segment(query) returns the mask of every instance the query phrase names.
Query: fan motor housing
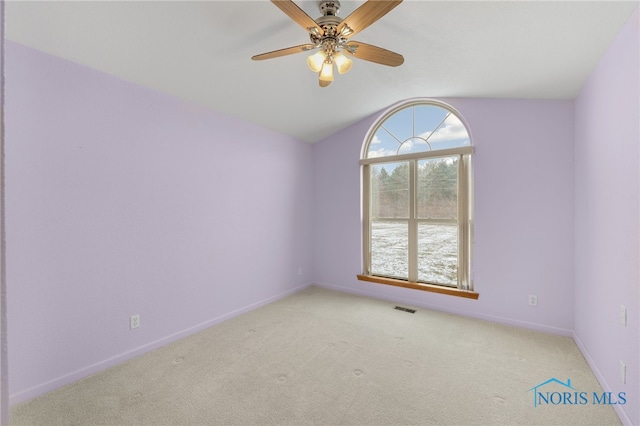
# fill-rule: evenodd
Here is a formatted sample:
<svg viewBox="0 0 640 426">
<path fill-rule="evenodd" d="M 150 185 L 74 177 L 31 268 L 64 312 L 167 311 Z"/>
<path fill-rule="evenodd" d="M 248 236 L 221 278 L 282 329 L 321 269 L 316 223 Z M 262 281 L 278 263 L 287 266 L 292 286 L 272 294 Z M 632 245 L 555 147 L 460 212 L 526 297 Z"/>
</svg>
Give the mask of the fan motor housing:
<svg viewBox="0 0 640 426">
<path fill-rule="evenodd" d="M 315 44 L 321 42 L 328 37 L 335 37 L 338 26 L 342 20 L 341 18 L 337 17 L 340 7 L 340 2 L 336 0 L 331 1 L 319 1 L 319 7 L 320 11 L 323 15 L 315 20 L 316 24 L 323 30 L 324 34 L 321 38 L 312 34 L 311 35 L 311 41 Z"/>
<path fill-rule="evenodd" d="M 336 16 L 327 15 L 329 16 L 323 16 L 319 18 L 315 21 L 318 25 L 324 32 L 325 36 L 335 36 L 336 32 L 338 26 L 342 20 Z"/>
</svg>

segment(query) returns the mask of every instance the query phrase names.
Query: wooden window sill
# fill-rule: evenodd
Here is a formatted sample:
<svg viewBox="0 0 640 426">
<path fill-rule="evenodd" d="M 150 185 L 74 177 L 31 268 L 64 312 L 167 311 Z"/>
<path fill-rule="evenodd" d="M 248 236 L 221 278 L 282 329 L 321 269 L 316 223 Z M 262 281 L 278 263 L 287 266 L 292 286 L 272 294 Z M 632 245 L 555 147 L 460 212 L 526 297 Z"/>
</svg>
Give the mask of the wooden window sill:
<svg viewBox="0 0 640 426">
<path fill-rule="evenodd" d="M 443 294 L 477 300 L 479 296 L 479 294 L 475 292 L 428 284 L 414 282 L 368 275 L 362 275 L 357 275 L 358 280 L 407 288 Z"/>
</svg>

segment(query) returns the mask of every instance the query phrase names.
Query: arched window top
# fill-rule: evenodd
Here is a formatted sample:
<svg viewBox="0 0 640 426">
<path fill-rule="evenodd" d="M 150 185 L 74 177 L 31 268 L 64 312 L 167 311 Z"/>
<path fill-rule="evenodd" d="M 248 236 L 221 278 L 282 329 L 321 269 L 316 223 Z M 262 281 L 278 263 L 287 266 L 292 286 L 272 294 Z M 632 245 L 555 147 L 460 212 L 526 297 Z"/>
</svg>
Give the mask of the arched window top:
<svg viewBox="0 0 640 426">
<path fill-rule="evenodd" d="M 466 127 L 456 112 L 451 108 L 441 103 L 430 100 L 412 100 L 401 104 L 393 108 L 378 120 L 369 133 L 363 158 L 367 159 L 450 149 L 470 146 L 470 138 Z"/>
</svg>

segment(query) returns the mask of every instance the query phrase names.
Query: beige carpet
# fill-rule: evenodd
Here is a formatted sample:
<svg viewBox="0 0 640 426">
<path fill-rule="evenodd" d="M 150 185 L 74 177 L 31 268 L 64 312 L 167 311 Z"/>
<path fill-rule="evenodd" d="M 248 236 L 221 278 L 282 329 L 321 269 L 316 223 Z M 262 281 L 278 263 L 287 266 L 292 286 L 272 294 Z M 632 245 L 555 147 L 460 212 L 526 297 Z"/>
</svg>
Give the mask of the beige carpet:
<svg viewBox="0 0 640 426">
<path fill-rule="evenodd" d="M 551 378 L 567 381 L 580 392 L 603 392 L 571 338 L 554 336 L 422 309 L 413 314 L 393 309 L 396 304 L 311 286 L 303 291 L 93 376 L 12 408 L 11 419 L 14 425 L 135 425 L 313 424 L 331 425 L 352 424 L 381 424 L 496 425 L 501 424 L 598 425 L 621 424 L 612 407 L 604 405 L 534 405 L 533 387 Z M 557 383 L 546 386 L 548 391 L 564 392 Z"/>
</svg>

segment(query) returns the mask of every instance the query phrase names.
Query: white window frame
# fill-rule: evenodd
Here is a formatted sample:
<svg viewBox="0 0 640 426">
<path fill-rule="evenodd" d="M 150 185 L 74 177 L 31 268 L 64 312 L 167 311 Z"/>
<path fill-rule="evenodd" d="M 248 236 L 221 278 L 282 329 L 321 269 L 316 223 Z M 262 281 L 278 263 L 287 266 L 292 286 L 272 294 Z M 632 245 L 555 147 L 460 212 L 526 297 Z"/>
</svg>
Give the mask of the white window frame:
<svg viewBox="0 0 640 426">
<path fill-rule="evenodd" d="M 385 121 L 394 114 L 404 109 L 421 105 L 433 105 L 444 109 L 455 115 L 463 124 L 470 138 L 468 127 L 459 113 L 449 106 L 432 100 L 415 100 L 400 104 L 381 116 L 368 133 L 364 143 L 360 163 L 362 170 L 363 264 L 363 275 L 359 275 L 358 279 L 449 294 L 460 294 L 438 290 L 446 288 L 474 294 L 463 297 L 477 298 L 477 293 L 473 293 L 472 267 L 473 227 L 473 184 L 472 155 L 474 150 L 472 145 L 460 147 L 372 158 L 366 158 L 373 137 Z M 419 160 L 458 156 L 458 193 L 457 197 L 458 205 L 457 223 L 458 227 L 458 262 L 457 285 L 454 287 L 440 283 L 418 281 L 418 223 L 444 223 L 440 219 L 417 219 L 416 195 L 417 189 L 417 164 Z M 398 220 L 408 224 L 408 275 L 407 280 L 371 274 L 371 164 L 402 162 L 409 162 L 409 218 Z"/>
</svg>

